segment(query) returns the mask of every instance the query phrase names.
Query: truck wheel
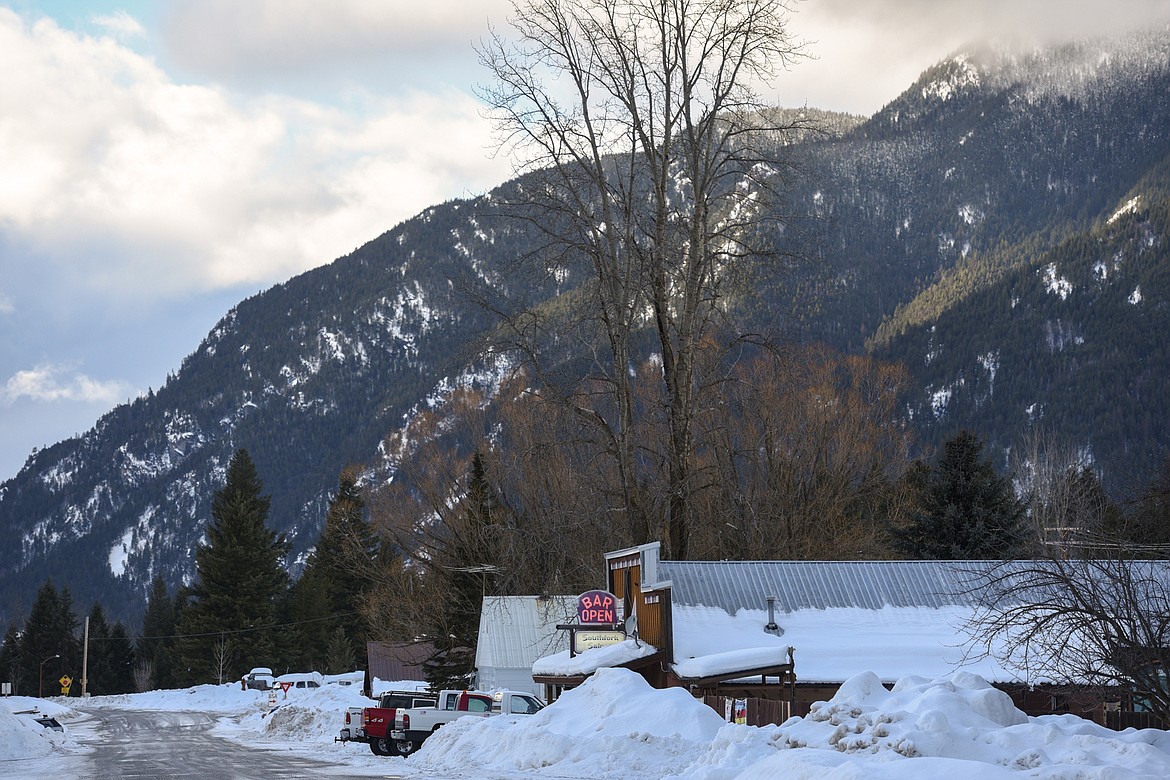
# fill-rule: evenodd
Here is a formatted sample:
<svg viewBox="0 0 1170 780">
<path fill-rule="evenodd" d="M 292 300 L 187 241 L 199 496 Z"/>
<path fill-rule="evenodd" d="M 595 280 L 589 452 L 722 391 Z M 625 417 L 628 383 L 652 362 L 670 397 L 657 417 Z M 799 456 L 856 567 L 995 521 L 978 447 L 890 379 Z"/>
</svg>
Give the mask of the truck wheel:
<svg viewBox="0 0 1170 780">
<path fill-rule="evenodd" d="M 395 743 L 385 738 L 372 738 L 369 743 L 371 750 L 375 755 L 384 756 L 391 756 L 398 755 L 398 751 Z"/>
<path fill-rule="evenodd" d="M 380 756 L 385 755 L 382 751 L 381 747 L 379 744 L 380 740 L 374 739 L 370 739 L 368 743 L 370 749 L 373 754 Z"/>
<path fill-rule="evenodd" d="M 405 740 L 396 742 L 396 747 L 399 754 L 406 757 L 418 749 L 420 743 L 409 740 Z"/>
</svg>

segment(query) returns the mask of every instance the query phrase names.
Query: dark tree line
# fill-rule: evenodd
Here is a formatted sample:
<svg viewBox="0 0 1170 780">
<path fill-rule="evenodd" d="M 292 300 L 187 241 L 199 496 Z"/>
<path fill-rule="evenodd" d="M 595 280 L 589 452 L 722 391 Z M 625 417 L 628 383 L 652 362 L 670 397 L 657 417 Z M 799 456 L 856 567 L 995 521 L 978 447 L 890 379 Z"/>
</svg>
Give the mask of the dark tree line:
<svg viewBox="0 0 1170 780">
<path fill-rule="evenodd" d="M 141 632 L 134 640 L 121 622 L 110 624 L 101 605 L 95 602 L 88 617 L 88 693 L 98 695 L 238 680 L 253 666 L 267 666 L 279 671 L 312 670 L 338 674 L 363 666 L 368 632 L 361 609 L 378 556 L 378 542 L 367 521 L 355 471 L 343 471 L 316 549 L 307 559 L 301 579 L 291 585 L 286 566 L 286 541 L 267 526 L 270 501 L 248 452 L 238 449 L 226 470 L 225 484 L 215 495 L 205 541 L 196 549 L 193 583 L 170 594 L 161 575 L 153 580 Z M 0 676 L 22 694 L 57 694 L 62 674 L 73 678 L 70 695 L 80 695 L 85 639 L 68 588 L 58 591 L 50 580 L 43 585 L 23 626 L 10 625 L 0 649 Z"/>
<path fill-rule="evenodd" d="M 133 692 L 134 645 L 122 622 L 109 623 L 100 604 L 94 604 L 88 616 L 88 655 L 84 643 L 83 622 L 76 617 L 69 588 L 57 589 L 49 579 L 39 591 L 22 630 L 14 624 L 7 629 L 0 653 L 0 678 L 12 683 L 15 694 L 39 696 L 60 695 L 64 686 L 59 681 L 67 676 L 71 681 L 69 695 L 81 695 L 84 683 L 85 692 L 96 695 Z"/>
</svg>

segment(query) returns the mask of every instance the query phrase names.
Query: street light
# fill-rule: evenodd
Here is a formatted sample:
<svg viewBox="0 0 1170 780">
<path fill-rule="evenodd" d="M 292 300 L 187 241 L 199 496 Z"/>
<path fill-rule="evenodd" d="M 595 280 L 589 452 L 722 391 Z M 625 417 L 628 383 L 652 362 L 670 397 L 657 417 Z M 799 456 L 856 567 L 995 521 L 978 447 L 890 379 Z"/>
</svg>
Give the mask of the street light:
<svg viewBox="0 0 1170 780">
<path fill-rule="evenodd" d="M 40 673 L 38 687 L 38 698 L 43 698 L 43 667 L 47 662 L 56 658 L 60 658 L 60 654 L 55 654 L 43 660 L 40 664 Z"/>
</svg>

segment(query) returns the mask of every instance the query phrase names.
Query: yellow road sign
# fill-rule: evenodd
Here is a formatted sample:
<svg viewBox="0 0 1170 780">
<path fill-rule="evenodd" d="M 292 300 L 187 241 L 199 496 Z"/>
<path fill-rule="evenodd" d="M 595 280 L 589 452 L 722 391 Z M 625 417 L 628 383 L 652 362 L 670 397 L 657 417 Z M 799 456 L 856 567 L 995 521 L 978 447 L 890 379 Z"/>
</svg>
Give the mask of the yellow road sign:
<svg viewBox="0 0 1170 780">
<path fill-rule="evenodd" d="M 64 688 L 71 686 L 72 678 L 67 675 L 63 675 L 59 680 L 60 685 Z"/>
</svg>

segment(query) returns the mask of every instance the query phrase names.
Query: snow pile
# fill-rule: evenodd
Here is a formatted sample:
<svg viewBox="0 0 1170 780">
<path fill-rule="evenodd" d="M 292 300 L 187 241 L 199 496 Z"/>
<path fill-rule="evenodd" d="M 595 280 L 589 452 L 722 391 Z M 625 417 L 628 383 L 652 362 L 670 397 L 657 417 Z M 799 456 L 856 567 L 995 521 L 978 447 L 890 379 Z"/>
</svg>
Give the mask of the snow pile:
<svg viewBox="0 0 1170 780">
<path fill-rule="evenodd" d="M 986 753 L 975 750 L 980 735 L 1027 723 L 1028 717 L 1015 708 L 1009 696 L 976 675 L 960 672 L 940 680 L 930 681 L 917 677 L 904 677 L 888 692 L 873 673 L 860 674 L 846 682 L 829 702 L 817 703 L 806 718 L 785 724 L 784 735 L 790 747 L 830 747 L 842 752 L 892 752 L 908 757 L 925 755 L 995 762 Z"/>
<path fill-rule="evenodd" d="M 68 708 L 43 699 L 17 696 L 0 698 L 0 761 L 9 761 L 46 756 L 63 749 L 77 747 L 76 743 L 64 732 L 42 726 L 35 719 L 42 716 L 56 718 L 62 717 L 69 712 Z"/>
<path fill-rule="evenodd" d="M 849 680 L 830 701 L 816 704 L 809 716 L 764 729 L 730 724 L 681 689 L 653 690 L 634 672 L 606 668 L 540 713 L 529 717 L 463 719 L 443 728 L 395 772 L 418 777 L 477 768 L 487 774 L 532 770 L 561 778 L 615 777 L 690 780 L 730 780 L 856 778 L 986 780 L 999 777 L 1098 780 L 1170 777 L 1170 734 L 1154 730 L 1114 732 L 1075 716 L 1028 717 L 1013 706 L 1010 698 L 977 675 L 961 672 L 942 678 L 905 677 L 888 691 L 874 673 L 863 673 Z"/>
<path fill-rule="evenodd" d="M 682 771 L 702 757 L 711 741 L 725 724 L 721 716 L 680 688 L 655 691 L 638 675 L 622 669 L 599 669 L 583 686 L 565 692 L 554 704 L 532 716 L 499 716 L 486 719 L 463 718 L 450 723 L 425 742 L 420 753 L 406 760 L 407 765 L 424 774 L 465 770 L 470 765 L 485 770 L 505 771 L 545 769 L 558 776 L 595 777 L 608 775 L 661 777 Z"/>
<path fill-rule="evenodd" d="M 159 690 L 142 693 L 91 697 L 84 708 L 103 707 L 122 709 L 172 711 L 196 711 L 217 714 L 234 714 L 254 710 L 259 711 L 269 709 L 267 691 L 243 690 L 238 682 L 219 685 L 211 684 L 199 685 L 184 689 Z"/>
<path fill-rule="evenodd" d="M 246 712 L 237 722 L 240 727 L 263 737 L 286 739 L 312 743 L 331 742 L 343 725 L 345 711 L 352 707 L 370 707 L 376 703 L 362 695 L 360 687 L 327 685 L 314 689 L 290 689 L 286 695 L 278 691 L 275 706 Z"/>
</svg>

